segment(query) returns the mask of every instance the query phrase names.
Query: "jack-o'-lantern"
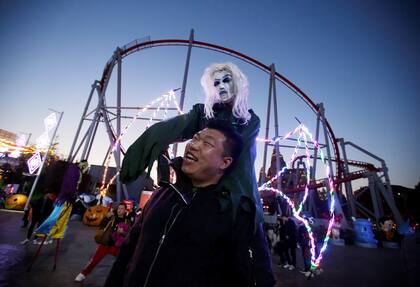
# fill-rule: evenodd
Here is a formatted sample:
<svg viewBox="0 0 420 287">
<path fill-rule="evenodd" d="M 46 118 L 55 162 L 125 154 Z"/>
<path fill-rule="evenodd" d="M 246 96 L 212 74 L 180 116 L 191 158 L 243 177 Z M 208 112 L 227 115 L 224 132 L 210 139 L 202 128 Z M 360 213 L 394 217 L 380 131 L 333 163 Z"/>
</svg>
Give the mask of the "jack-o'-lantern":
<svg viewBox="0 0 420 287">
<path fill-rule="evenodd" d="M 102 220 L 106 215 L 108 212 L 109 208 L 101 205 L 97 205 L 95 206 L 89 207 L 84 214 L 83 218 L 83 222 L 85 225 L 94 226 L 98 226 Z"/>
<path fill-rule="evenodd" d="M 5 205 L 6 210 L 7 209 L 16 210 L 23 210 L 25 205 L 27 201 L 27 196 L 22 194 L 15 194 L 7 198 Z"/>
</svg>

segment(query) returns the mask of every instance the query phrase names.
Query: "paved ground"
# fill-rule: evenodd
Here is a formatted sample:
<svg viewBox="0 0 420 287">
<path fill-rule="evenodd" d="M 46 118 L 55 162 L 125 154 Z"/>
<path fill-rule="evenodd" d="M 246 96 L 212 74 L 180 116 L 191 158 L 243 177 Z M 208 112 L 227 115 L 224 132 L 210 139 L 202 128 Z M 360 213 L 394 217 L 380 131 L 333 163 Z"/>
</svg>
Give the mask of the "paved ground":
<svg viewBox="0 0 420 287">
<path fill-rule="evenodd" d="M 47 286 L 61 287 L 74 286 L 102 286 L 108 271 L 113 261 L 113 257 L 105 258 L 82 284 L 73 281 L 76 276 L 92 254 L 96 245 L 93 239 L 95 228 L 88 227 L 79 222 L 70 222 L 67 234 L 60 244 L 60 251 L 57 269 L 52 272 L 55 245 L 47 245 L 43 249 L 31 272 L 27 272 L 27 268 L 37 250 L 34 244 L 20 245 L 20 241 L 25 238 L 26 229 L 20 228 L 22 214 L 8 211 L 0 210 L 0 286 L 26 287 Z M 401 250 L 387 249 L 382 248 L 372 249 L 350 246 L 340 247 L 331 245 L 327 251 L 323 266 L 326 272 L 308 281 L 299 271 L 288 271 L 275 265 L 274 270 L 278 279 L 277 287 L 288 286 L 288 287 L 335 286 L 343 287 L 352 286 L 359 287 L 368 286 L 419 286 L 420 279 L 416 273 L 420 273 L 419 263 L 420 259 L 420 243 L 419 236 L 406 239 Z M 297 250 L 298 266 L 302 266 L 300 250 Z M 273 264 L 278 263 L 278 258 L 273 255 Z"/>
</svg>

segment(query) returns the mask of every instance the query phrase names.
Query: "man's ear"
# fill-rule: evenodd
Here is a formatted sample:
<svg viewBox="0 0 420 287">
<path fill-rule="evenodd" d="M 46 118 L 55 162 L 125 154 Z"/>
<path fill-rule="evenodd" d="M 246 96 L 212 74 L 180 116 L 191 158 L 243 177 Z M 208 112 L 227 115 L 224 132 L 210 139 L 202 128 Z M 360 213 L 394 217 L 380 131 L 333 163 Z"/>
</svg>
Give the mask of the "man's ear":
<svg viewBox="0 0 420 287">
<path fill-rule="evenodd" d="M 224 158 L 223 156 L 223 160 L 221 165 L 220 167 L 224 172 L 233 162 L 233 158 L 229 156 L 225 156 Z"/>
</svg>

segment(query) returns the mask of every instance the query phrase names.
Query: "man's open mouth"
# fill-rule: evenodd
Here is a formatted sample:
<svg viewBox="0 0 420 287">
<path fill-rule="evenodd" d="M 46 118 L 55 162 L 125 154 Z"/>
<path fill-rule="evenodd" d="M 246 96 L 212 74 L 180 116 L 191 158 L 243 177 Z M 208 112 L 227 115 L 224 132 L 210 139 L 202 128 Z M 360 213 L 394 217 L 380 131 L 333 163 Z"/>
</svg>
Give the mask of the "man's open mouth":
<svg viewBox="0 0 420 287">
<path fill-rule="evenodd" d="M 188 152 L 184 155 L 186 156 L 184 157 L 186 161 L 198 161 L 197 157 L 195 157 L 192 153 Z"/>
</svg>

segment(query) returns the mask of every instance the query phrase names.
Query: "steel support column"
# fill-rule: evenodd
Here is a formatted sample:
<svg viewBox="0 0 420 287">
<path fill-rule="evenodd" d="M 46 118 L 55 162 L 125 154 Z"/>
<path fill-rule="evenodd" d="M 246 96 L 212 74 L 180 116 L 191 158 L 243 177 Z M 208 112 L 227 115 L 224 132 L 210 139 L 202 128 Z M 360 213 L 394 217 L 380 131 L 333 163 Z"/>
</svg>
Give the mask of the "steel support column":
<svg viewBox="0 0 420 287">
<path fill-rule="evenodd" d="M 373 176 L 380 192 L 384 198 L 392 212 L 394 216 L 395 221 L 398 225 L 402 225 L 404 222 L 400 213 L 395 203 L 393 195 L 388 194 L 390 193 L 386 190 L 381 180 L 376 173 Z"/>
<path fill-rule="evenodd" d="M 334 180 L 334 176 L 332 164 L 330 146 L 329 142 L 328 133 L 325 116 L 325 112 L 324 108 L 323 103 L 319 103 L 321 104 L 318 104 L 320 116 L 322 122 L 325 141 L 326 150 L 327 150 L 328 161 L 328 165 L 329 167 L 331 180 L 335 181 Z M 340 200 L 339 200 L 337 192 L 334 192 L 334 199 L 336 203 L 334 207 L 334 210 L 338 212 L 339 214 L 343 214 L 343 213 Z M 347 228 L 348 227 L 348 223 L 344 215 L 342 219 L 342 224 L 343 228 Z"/>
<path fill-rule="evenodd" d="M 271 108 L 272 88 L 273 84 L 272 83 L 274 79 L 272 75 L 273 74 L 270 74 L 269 83 L 269 91 L 267 109 L 266 125 L 265 134 L 265 140 L 267 140 L 268 140 L 269 136 L 269 131 L 271 112 Z M 266 173 L 267 151 L 270 143 L 267 141 L 264 141 L 264 145 L 263 166 L 262 167 L 263 177 L 260 177 L 260 181 L 259 185 L 263 185 L 261 184 L 265 183 Z"/>
<path fill-rule="evenodd" d="M 92 139 L 94 128 L 98 121 L 100 121 L 101 110 L 102 104 L 101 97 L 102 96 L 98 95 L 99 98 L 98 103 L 93 120 L 88 129 L 86 141 L 81 155 L 80 160 L 84 160 L 87 159 L 86 157 L 88 149 L 89 149 L 89 145 L 92 141 Z"/>
<path fill-rule="evenodd" d="M 356 209 L 354 201 L 355 201 L 353 193 L 352 186 L 350 181 L 346 181 L 345 184 L 345 188 L 346 192 L 347 200 L 350 206 L 350 215 L 354 217 L 356 217 Z M 341 147 L 343 155 L 344 167 L 344 172 L 345 176 L 349 176 L 349 169 L 344 140 L 343 138 L 336 139 L 339 143 Z"/>
<path fill-rule="evenodd" d="M 379 199 L 380 201 L 380 196 L 378 199 L 378 195 L 375 189 L 375 180 L 372 172 L 368 172 L 368 179 L 369 187 L 372 203 L 373 208 L 376 222 L 378 222 L 381 216 L 382 216 L 380 210 L 378 203 Z"/>
<path fill-rule="evenodd" d="M 68 156 L 67 161 L 72 161 L 73 152 L 80 133 L 82 126 L 83 122 L 84 122 L 87 111 L 89 106 L 95 89 L 98 82 L 99 81 L 95 81 L 94 84 L 92 84 L 91 92 L 90 93 L 83 112 L 77 129 L 76 134 L 74 139 Z"/>
<path fill-rule="evenodd" d="M 276 73 L 275 69 L 275 65 L 274 63 L 270 66 L 272 82 L 271 80 L 272 86 L 273 107 L 274 111 L 274 124 L 275 140 L 274 147 L 276 159 L 276 166 L 277 184 L 277 189 L 280 190 L 282 189 L 281 186 L 283 176 L 281 173 L 279 176 L 280 169 L 281 171 L 280 164 L 280 157 L 279 142 L 278 137 L 279 139 L 278 120 L 277 100 L 276 93 L 276 84 L 275 77 Z M 287 210 L 280 210 L 281 214 L 287 212 Z"/>
<path fill-rule="evenodd" d="M 120 140 L 121 130 L 121 105 L 122 73 L 122 62 L 121 49 L 118 47 L 116 51 L 117 55 L 117 107 L 116 111 L 117 115 L 116 120 L 116 141 L 115 143 L 116 147 L 114 155 L 115 159 L 116 167 L 118 173 L 121 167 L 121 144 Z M 121 194 L 122 190 L 119 174 L 116 179 L 116 196 L 117 202 L 121 202 Z M 125 194 L 125 198 L 128 198 L 128 194 Z"/>
<path fill-rule="evenodd" d="M 190 60 L 191 56 L 191 52 L 194 40 L 194 29 L 191 29 L 190 34 L 189 43 L 187 53 L 186 62 L 184 72 L 182 87 L 181 89 L 180 106 L 181 111 L 183 111 L 186 88 L 188 76 Z M 177 152 L 177 148 L 178 146 L 176 142 L 174 145 L 173 143 L 173 156 L 176 157 Z"/>
</svg>

